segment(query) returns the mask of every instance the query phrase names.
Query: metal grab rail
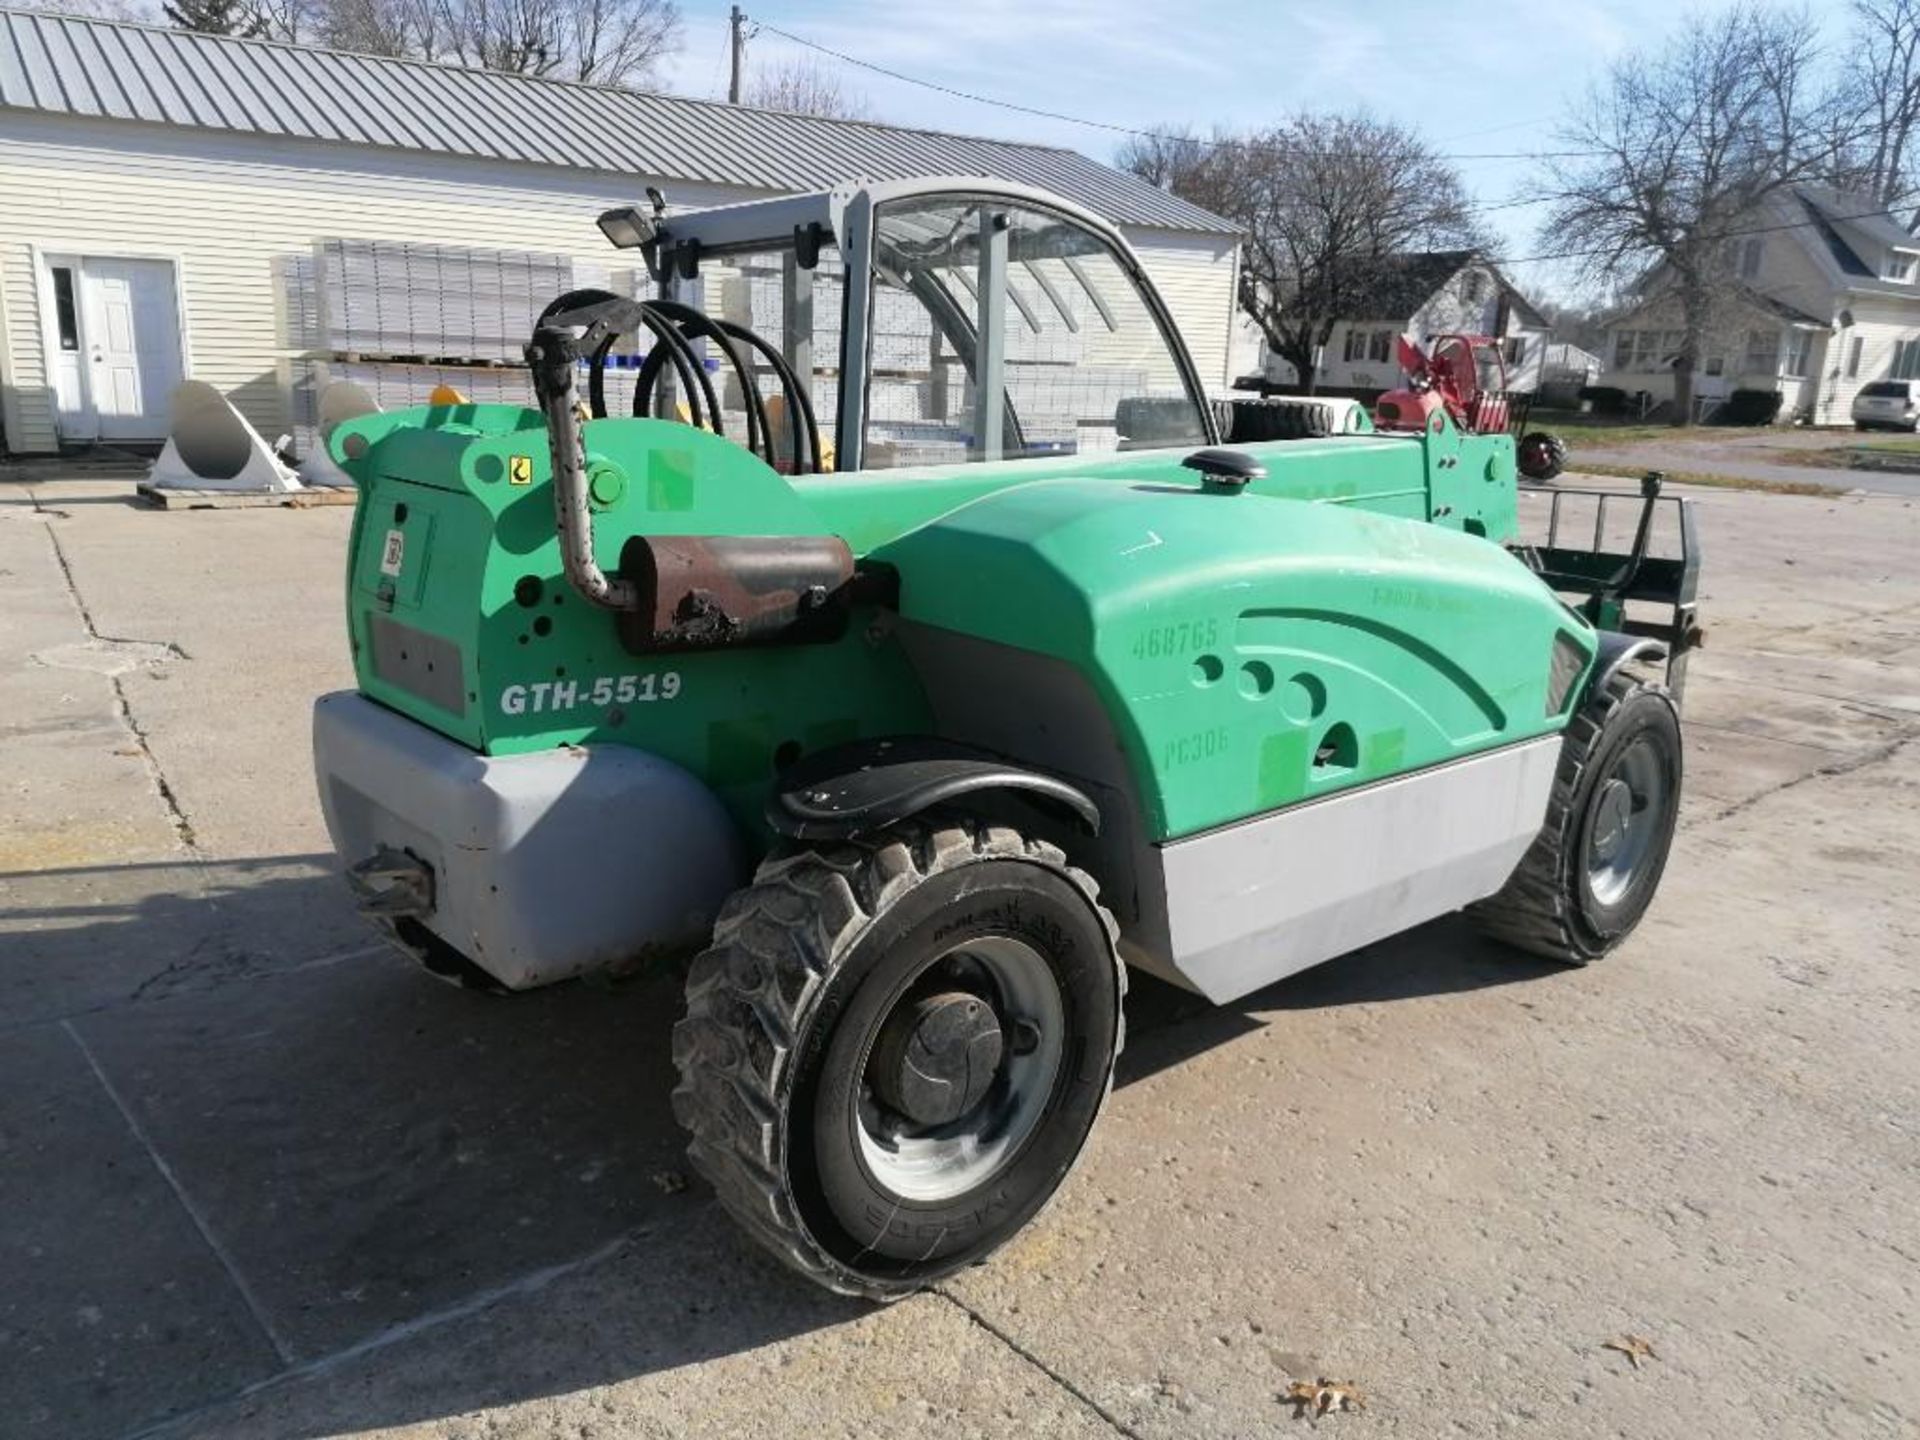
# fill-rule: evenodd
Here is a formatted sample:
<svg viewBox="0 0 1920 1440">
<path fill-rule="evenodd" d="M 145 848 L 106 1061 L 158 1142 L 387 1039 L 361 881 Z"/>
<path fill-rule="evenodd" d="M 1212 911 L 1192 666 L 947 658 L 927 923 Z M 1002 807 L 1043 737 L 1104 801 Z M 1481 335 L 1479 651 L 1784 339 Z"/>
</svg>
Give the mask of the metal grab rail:
<svg viewBox="0 0 1920 1440">
<path fill-rule="evenodd" d="M 1700 549 L 1692 500 L 1663 493 L 1665 476 L 1651 471 L 1643 478 L 1638 498 L 1603 489 L 1554 489 L 1550 494 L 1545 545 L 1518 543 L 1513 550 L 1543 582 L 1564 596 L 1579 597 L 1578 610 L 1595 628 L 1657 639 L 1666 644 L 1668 656 L 1667 683 L 1678 699 L 1683 690 L 1688 653 L 1704 643 L 1705 633 L 1696 622 Z M 1630 548 L 1624 552 L 1605 549 L 1609 502 L 1637 498 L 1641 507 Z M 1590 544 L 1562 543 L 1562 510 L 1568 496 L 1594 500 L 1595 511 Z M 1657 515 L 1664 506 L 1674 507 L 1680 550 L 1676 557 L 1649 554 Z M 1628 615 L 1629 602 L 1665 607 L 1666 616 L 1655 621 Z"/>
</svg>

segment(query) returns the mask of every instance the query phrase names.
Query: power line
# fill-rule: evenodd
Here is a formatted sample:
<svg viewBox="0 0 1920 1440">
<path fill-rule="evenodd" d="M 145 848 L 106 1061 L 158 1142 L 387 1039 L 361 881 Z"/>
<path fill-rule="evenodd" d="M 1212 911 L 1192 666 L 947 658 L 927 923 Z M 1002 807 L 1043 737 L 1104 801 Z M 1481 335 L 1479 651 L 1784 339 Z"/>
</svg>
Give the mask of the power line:
<svg viewBox="0 0 1920 1440">
<path fill-rule="evenodd" d="M 914 76 L 841 52 L 756 18 L 755 28 L 845 63 L 911 85 L 975 103 L 1133 137 L 1169 141 L 1205 149 L 1233 148 L 1280 153 L 1338 156 L 1342 152 L 1235 139 L 1207 140 L 1104 122 L 973 93 Z M 1727 231 L 1719 238 L 1730 239 L 1839 222 L 1872 218 L 1887 213 L 1887 205 L 1847 216 L 1827 216 Z M 1583 150 L 1438 154 L 1433 158 L 1447 160 L 1514 160 L 1587 157 L 1613 153 L 1605 150 Z M 1608 253 L 1617 247 L 1601 246 L 1516 257 L 1487 257 L 1494 263 L 1510 265 L 1569 259 L 1590 258 Z M 1487 205 L 1467 206 L 1468 210 L 1481 214 L 1549 202 L 1541 199 L 1519 199 Z"/>
<path fill-rule="evenodd" d="M 1137 138 L 1167 141 L 1209 150 L 1225 148 L 1333 157 L 1364 152 L 1324 150 L 1253 140 L 1231 139 L 1202 140 L 1197 137 L 1143 129 L 1063 113 L 970 92 L 913 76 L 842 52 L 789 32 L 764 20 L 754 20 L 759 29 L 847 64 L 900 82 L 978 104 Z M 1493 152 L 1442 154 L 1432 158 L 1454 161 L 1515 160 L 1586 157 L 1609 153 L 1601 150 L 1566 150 L 1558 151 Z"/>
</svg>

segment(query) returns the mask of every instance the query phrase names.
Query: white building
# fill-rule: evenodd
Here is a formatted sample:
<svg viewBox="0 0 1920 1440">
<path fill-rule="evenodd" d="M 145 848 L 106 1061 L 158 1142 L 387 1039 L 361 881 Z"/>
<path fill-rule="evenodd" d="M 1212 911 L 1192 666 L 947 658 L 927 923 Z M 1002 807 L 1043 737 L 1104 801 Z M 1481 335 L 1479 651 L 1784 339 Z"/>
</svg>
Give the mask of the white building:
<svg viewBox="0 0 1920 1440">
<path fill-rule="evenodd" d="M 217 385 L 268 438 L 295 429 L 314 366 L 342 348 L 318 346 L 312 311 L 315 249 L 330 240 L 394 242 L 475 252 L 528 252 L 530 274 L 568 271 L 582 284 L 630 266 L 594 225 L 602 209 L 638 200 L 648 184 L 686 208 L 828 187 L 848 178 L 985 173 L 1059 192 L 1118 223 L 1166 297 L 1208 386 L 1225 386 L 1239 249 L 1231 222 L 1069 151 L 151 27 L 0 10 L 0 435 L 15 452 L 37 453 L 95 440 L 154 441 L 168 432 L 168 396 L 183 376 Z"/>
<path fill-rule="evenodd" d="M 1802 418 L 1819 425 L 1847 425 L 1853 398 L 1861 386 L 1879 379 L 1920 379 L 1920 241 L 1874 201 L 1809 184 L 1776 196 L 1742 223 L 1728 255 L 1734 291 L 1695 373 L 1695 391 L 1704 408 L 1740 389 L 1780 393 L 1780 421 Z M 1643 298 L 1611 319 L 1605 369 L 1595 383 L 1643 396 L 1653 405 L 1673 399 L 1673 363 L 1682 341 L 1680 314 L 1665 275 L 1657 269 L 1642 285 Z"/>
<path fill-rule="evenodd" d="M 1381 263 L 1363 288 L 1353 316 L 1336 323 L 1325 345 L 1315 384 L 1319 390 L 1383 390 L 1397 385 L 1401 377 L 1394 341 L 1400 335 L 1425 347 L 1436 337 L 1450 333 L 1486 335 L 1501 339 L 1509 389 L 1531 392 L 1538 388 L 1550 328 L 1546 320 L 1494 265 L 1470 250 L 1401 254 Z M 1266 380 L 1277 385 L 1294 384 L 1297 377 L 1290 363 L 1269 351 L 1264 365 Z"/>
</svg>

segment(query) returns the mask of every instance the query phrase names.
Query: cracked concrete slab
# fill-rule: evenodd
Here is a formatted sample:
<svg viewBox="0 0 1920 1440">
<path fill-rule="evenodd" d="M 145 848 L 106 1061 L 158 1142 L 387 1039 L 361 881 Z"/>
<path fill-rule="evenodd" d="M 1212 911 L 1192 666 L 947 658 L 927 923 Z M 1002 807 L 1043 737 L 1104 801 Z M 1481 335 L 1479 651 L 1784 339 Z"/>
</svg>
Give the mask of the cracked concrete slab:
<svg viewBox="0 0 1920 1440">
<path fill-rule="evenodd" d="M 229 859 L 312 853 L 327 846 L 311 781 L 309 736 L 311 703 L 318 694 L 353 683 L 338 600 L 352 510 L 156 512 L 127 505 L 97 504 L 77 509 L 61 532 L 85 537 L 69 549 L 68 565 L 101 634 L 175 645 L 196 658 L 191 663 L 147 668 L 127 674 L 121 682 L 133 720 L 143 730 L 205 853 Z M 40 487 L 49 502 L 57 487 Z"/>
<path fill-rule="evenodd" d="M 193 1402 L 212 1387 L 237 1388 L 271 1374 L 280 1364 L 146 1151 L 89 1070 L 83 1054 L 60 1027 L 8 1034 L 0 1046 L 0 1282 L 0 1387 L 7 1435 L 64 1440 L 121 1434 L 152 1415 Z"/>
<path fill-rule="evenodd" d="M 667 1034 L 678 1010 L 678 981 L 666 976 L 609 994 L 574 985 L 505 1000 L 434 981 L 396 953 L 379 950 L 356 959 L 79 1018 L 76 1029 L 255 1285 L 262 1304 L 299 1359 L 308 1359 L 605 1243 L 657 1215 L 670 1200 L 651 1177 L 683 1168 L 682 1141 L 664 1102 L 672 1083 Z"/>
<path fill-rule="evenodd" d="M 654 1184 L 683 1164 L 665 1104 L 672 981 L 606 996 L 577 988 L 495 1002 L 438 987 L 369 943 L 332 871 L 306 767 L 307 704 L 348 677 L 337 609 L 345 511 L 136 512 L 109 486 L 47 487 L 43 509 L 1 504 L 0 778 L 20 800 L 0 825 L 46 863 L 0 877 L 0 977 L 27 1066 L 66 1014 L 180 1187 L 174 1226 L 200 1216 L 295 1359 L 276 1375 L 131 1352 L 142 1419 L 104 1397 L 97 1417 L 55 1364 L 0 1369 L 0 1414 L 70 1404 L 85 1426 L 183 1436 L 1115 1433 L 1185 1437 L 1292 1432 L 1285 1382 L 1322 1375 L 1359 1382 L 1373 1409 L 1320 1422 L 1396 1434 L 1899 1435 L 1920 1415 L 1910 1214 L 1916 1174 L 1913 950 L 1920 908 L 1901 866 L 1920 834 L 1910 696 L 1920 655 L 1920 511 L 1906 501 L 1703 495 L 1708 643 L 1691 676 L 1688 808 L 1667 889 L 1645 931 L 1608 963 L 1576 974 L 1511 958 L 1451 919 L 1343 959 L 1225 1010 L 1141 981 L 1128 1003 L 1134 1043 L 1087 1164 L 1029 1236 L 937 1295 L 876 1312 L 815 1295 L 734 1237 L 701 1189 Z M 90 638 L 69 601 L 41 585 L 54 525 L 99 634 L 181 647 L 194 658 L 99 677 L 24 658 Z M 25 1182 L 83 1209 L 111 1131 L 74 1124 L 72 1155 L 29 1157 Z M 107 1247 L 76 1221 L 74 1243 L 124 1255 L 130 1274 L 171 1251 L 135 1226 Z M 63 1105 L 100 1106 L 99 1079 L 50 1062 L 39 1068 Z M 183 1302 L 195 1325 L 247 1313 L 238 1285 L 218 1285 Z M 1602 1342 L 1625 1330 L 1652 1336 L 1661 1358 L 1638 1371 Z M 47 1353 L 90 1365 L 83 1337 L 51 1324 Z M 155 786 L 163 778 L 196 842 L 183 850 Z M 163 1324 L 172 1291 L 127 1302 Z M 56 1275 L 31 1290 L 35 1306 L 63 1298 Z M 54 1163 L 85 1182 L 74 1191 L 40 1175 Z"/>
<path fill-rule="evenodd" d="M 1106 1437 L 1116 1433 L 1099 1415 L 954 1305 L 930 1295 L 879 1310 L 798 1287 L 770 1261 L 742 1245 L 711 1201 L 683 1199 L 673 1220 L 635 1231 L 613 1254 L 523 1294 L 506 1295 L 475 1316 L 439 1324 L 159 1427 L 150 1440 L 241 1440 L 265 1434 L 292 1440 L 347 1434 L 393 1440 L 486 1434 L 508 1440 L 567 1435 L 596 1440 L 730 1440 L 743 1436 L 874 1437 Z"/>
<path fill-rule="evenodd" d="M 90 638 L 84 641 L 34 652 L 29 658 L 35 663 L 53 668 L 84 671 L 109 676 L 121 675 L 145 666 L 158 665 L 187 658 L 179 646 L 169 643 Z"/>
</svg>

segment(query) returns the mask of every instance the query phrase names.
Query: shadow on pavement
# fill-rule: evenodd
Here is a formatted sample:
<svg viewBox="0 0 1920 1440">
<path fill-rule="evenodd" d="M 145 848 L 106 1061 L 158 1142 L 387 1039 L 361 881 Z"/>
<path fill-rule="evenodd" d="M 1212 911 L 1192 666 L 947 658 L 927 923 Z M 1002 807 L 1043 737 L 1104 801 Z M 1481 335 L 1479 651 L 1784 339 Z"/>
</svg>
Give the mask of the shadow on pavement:
<svg viewBox="0 0 1920 1440">
<path fill-rule="evenodd" d="M 331 855 L 289 855 L 228 861 L 187 859 L 0 872 L 0 991 L 7 1001 L 0 1028 L 71 1016 L 132 1000 L 153 1000 L 283 970 L 370 944 L 373 938 L 347 897 Z"/>
<path fill-rule="evenodd" d="M 376 1340 L 396 1364 L 421 1320 L 487 1318 L 420 1332 L 440 1338 L 397 1382 L 357 1388 L 358 1401 L 299 1376 L 272 1385 L 273 1433 L 307 1434 L 433 1418 L 640 1377 L 859 1318 L 866 1309 L 816 1293 L 740 1241 L 684 1166 L 681 1135 L 670 1113 L 670 1031 L 681 1005 L 677 970 L 606 988 L 577 983 L 505 998 L 460 991 L 424 975 L 397 953 L 353 951 L 328 963 L 305 963 L 367 940 L 322 856 L 3 877 L 0 919 L 30 942 L 0 963 L 0 984 L 39 978 L 42 1002 L 107 994 L 122 1002 L 72 1017 L 74 1034 L 250 1292 L 264 1329 L 248 1379 L 323 1364 Z M 1136 975 L 1122 1086 L 1260 1027 L 1259 1011 L 1336 1007 L 1508 983 L 1550 970 L 1505 956 L 1448 920 L 1223 1006 Z M 8 1326 L 59 1363 L 0 1367 L 16 1412 L 54 1417 L 46 1435 L 112 1434 L 175 1414 L 188 1434 L 195 1409 L 235 1393 L 237 1377 L 73 1329 L 73 1299 L 55 1282 L 12 1307 Z M 151 1307 L 153 1276 L 133 1240 L 122 1289 L 97 1308 Z M 97 1245 L 92 1228 L 44 1223 L 54 1245 Z"/>
<path fill-rule="evenodd" d="M 1563 972 L 1563 967 L 1509 949 L 1485 939 L 1464 919 L 1451 915 L 1289 977 L 1230 1004 L 1214 1007 L 1202 997 L 1138 972 L 1132 974 L 1128 1002 L 1129 1044 L 1116 1073 L 1116 1088 L 1139 1081 L 1262 1027 L 1261 1012 L 1317 1010 L 1463 992 L 1524 982 Z"/>
</svg>

